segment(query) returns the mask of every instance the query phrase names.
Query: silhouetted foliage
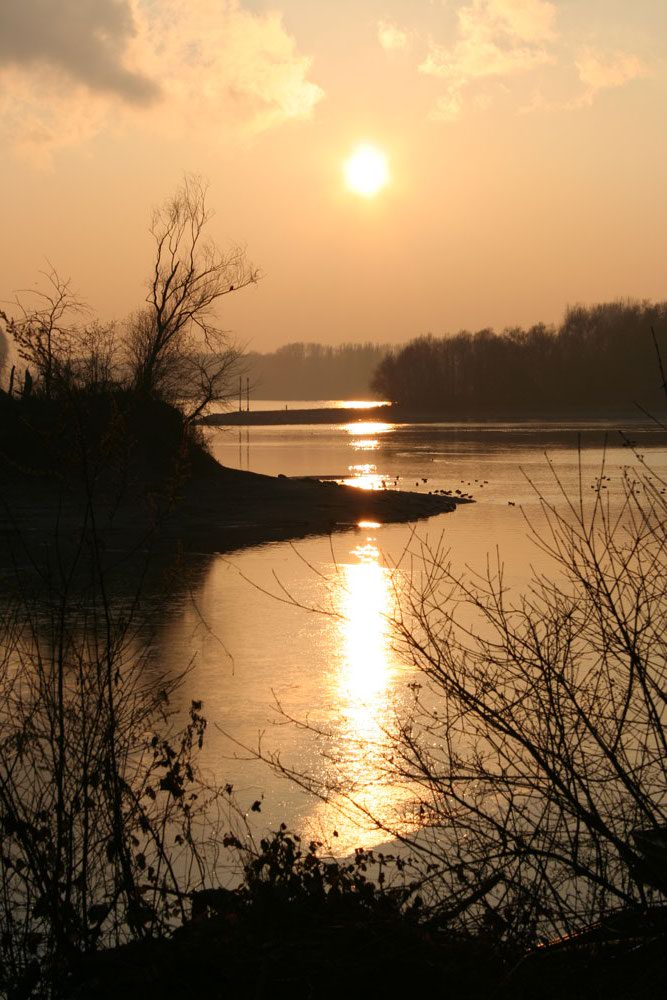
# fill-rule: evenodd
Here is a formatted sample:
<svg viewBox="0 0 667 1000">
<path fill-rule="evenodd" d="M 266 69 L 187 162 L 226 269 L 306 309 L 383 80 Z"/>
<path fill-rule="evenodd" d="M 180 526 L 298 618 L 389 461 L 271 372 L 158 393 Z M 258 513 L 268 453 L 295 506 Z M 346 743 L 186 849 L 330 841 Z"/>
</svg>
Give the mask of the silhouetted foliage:
<svg viewBox="0 0 667 1000">
<path fill-rule="evenodd" d="M 411 880 L 415 869 L 409 859 L 360 849 L 347 859 L 337 860 L 321 853 L 321 843 L 305 842 L 282 826 L 254 849 L 242 883 L 234 890 L 219 888 L 191 894 L 191 918 L 169 937 L 137 942 L 96 955 L 81 962 L 70 982 L 70 998 L 77 1000 L 93 995 L 101 1000 L 142 1000 L 148 993 L 175 1000 L 185 993 L 213 998 L 247 994 L 257 998 L 316 996 L 333 1000 L 345 995 L 394 998 L 409 995 L 415 988 L 439 995 L 445 982 L 448 992 L 465 1000 L 529 1000 L 538 995 L 548 1000 L 567 997 L 644 998 L 660 987 L 663 967 L 661 925 L 654 926 L 654 939 L 620 948 L 596 939 L 577 948 L 543 949 L 526 956 L 516 942 L 504 942 L 501 923 L 489 920 L 478 934 L 461 934 L 448 925 L 447 915 L 423 904 L 419 891 L 430 879 Z M 225 841 L 235 854 L 247 849 L 232 836 Z"/>
<path fill-rule="evenodd" d="M 162 678 L 155 684 L 146 684 L 144 673 L 151 650 L 139 641 L 136 607 L 113 607 L 107 595 L 108 579 L 95 530 L 83 526 L 78 551 L 68 560 L 61 551 L 59 567 L 43 580 L 45 592 L 32 596 L 32 585 L 16 571 L 16 600 L 4 606 L 0 620 L 0 693 L 2 705 L 2 734 L 0 738 L 0 989 L 12 996 L 59 996 L 74 961 L 107 944 L 155 935 L 186 915 L 186 890 L 207 884 L 202 818 L 212 798 L 197 775 L 194 757 L 203 740 L 205 724 L 198 703 L 192 702 L 189 720 L 179 729 L 168 722 L 168 700 L 179 679 Z M 83 590 L 74 586 L 76 573 L 84 573 L 87 585 Z"/>
<path fill-rule="evenodd" d="M 473 334 L 466 331 L 447 337 L 422 336 L 382 360 L 372 379 L 373 389 L 380 395 L 412 410 L 454 416 L 543 413 L 597 412 L 630 408 L 637 399 L 650 409 L 663 404 L 650 328 L 659 332 L 667 329 L 667 303 L 620 301 L 589 307 L 578 306 L 568 309 L 559 327 L 539 324 L 528 329 L 511 328 L 498 335 L 488 328 Z"/>
</svg>

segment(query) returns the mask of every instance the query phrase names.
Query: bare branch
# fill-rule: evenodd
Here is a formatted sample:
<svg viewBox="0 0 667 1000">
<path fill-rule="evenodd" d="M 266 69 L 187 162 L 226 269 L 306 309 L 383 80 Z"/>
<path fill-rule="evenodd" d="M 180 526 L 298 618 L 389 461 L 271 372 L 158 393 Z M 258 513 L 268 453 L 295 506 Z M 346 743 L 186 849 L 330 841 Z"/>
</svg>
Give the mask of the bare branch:
<svg viewBox="0 0 667 1000">
<path fill-rule="evenodd" d="M 155 244 L 155 260 L 144 311 L 133 318 L 128 337 L 129 354 L 136 388 L 147 394 L 159 395 L 172 401 L 187 400 L 186 415 L 191 419 L 199 417 L 211 403 L 225 399 L 232 376 L 238 371 L 240 351 L 230 343 L 224 330 L 217 325 L 215 310 L 222 297 L 257 281 L 260 273 L 248 262 L 245 248 L 235 246 L 224 252 L 205 240 L 205 228 L 212 216 L 206 202 L 207 187 L 200 177 L 187 175 L 175 195 L 154 212 L 150 228 Z"/>
</svg>

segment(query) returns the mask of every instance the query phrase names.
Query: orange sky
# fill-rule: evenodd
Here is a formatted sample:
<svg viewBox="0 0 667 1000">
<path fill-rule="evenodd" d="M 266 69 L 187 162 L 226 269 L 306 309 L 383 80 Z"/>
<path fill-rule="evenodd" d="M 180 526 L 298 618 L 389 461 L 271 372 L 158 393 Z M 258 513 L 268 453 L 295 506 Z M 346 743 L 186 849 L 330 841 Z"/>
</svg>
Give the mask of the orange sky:
<svg viewBox="0 0 667 1000">
<path fill-rule="evenodd" d="M 264 280 L 223 301 L 222 323 L 253 349 L 268 350 L 292 340 L 401 342 L 421 333 L 558 320 L 567 304 L 627 297 L 666 299 L 667 4 L 659 0 L 331 0 L 245 0 L 6 0 L 0 7 L 0 101 L 2 224 L 0 299 L 34 283 L 47 258 L 105 318 L 121 318 L 142 303 L 152 250 L 147 228 L 151 208 L 176 188 L 185 170 L 206 176 L 216 214 L 210 230 L 220 244 L 242 241 Z M 371 142 L 387 155 L 392 180 L 375 198 L 361 198 L 344 186 L 343 163 L 359 142 Z"/>
</svg>

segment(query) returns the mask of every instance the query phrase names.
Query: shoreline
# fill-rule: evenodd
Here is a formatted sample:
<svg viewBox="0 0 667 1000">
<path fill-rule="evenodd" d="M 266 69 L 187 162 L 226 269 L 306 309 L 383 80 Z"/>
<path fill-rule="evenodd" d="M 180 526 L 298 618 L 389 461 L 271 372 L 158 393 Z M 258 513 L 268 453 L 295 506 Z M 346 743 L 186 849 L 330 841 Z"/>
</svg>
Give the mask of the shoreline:
<svg viewBox="0 0 667 1000">
<path fill-rule="evenodd" d="M 106 551 L 129 552 L 147 548 L 176 549 L 206 553 L 227 552 L 242 547 L 347 529 L 360 521 L 410 522 L 453 511 L 463 499 L 457 496 L 385 490 L 367 490 L 324 480 L 262 475 L 221 465 L 187 428 L 180 413 L 169 405 L 120 392 L 53 402 L 42 397 L 28 400 L 5 400 L 0 439 L 0 536 L 7 556 L 20 551 L 80 546 L 95 537 Z"/>
<path fill-rule="evenodd" d="M 452 429 L 478 429 L 492 433 L 494 424 L 511 425 L 517 429 L 528 428 L 535 424 L 574 427 L 615 430 L 624 425 L 632 428 L 667 434 L 667 414 L 661 413 L 652 417 L 635 407 L 613 412 L 585 411 L 566 413 L 491 413 L 456 415 L 430 412 L 415 412 L 390 403 L 364 408 L 311 408 L 276 410 L 238 410 L 209 414 L 197 422 L 203 427 L 295 426 L 300 425 L 333 425 L 375 422 L 398 424 L 426 424 L 450 425 Z"/>
<path fill-rule="evenodd" d="M 316 479 L 275 477 L 228 468 L 209 457 L 182 486 L 177 497 L 134 492 L 113 506 L 102 498 L 95 501 L 96 524 L 107 551 L 129 551 L 145 548 L 161 550 L 178 548 L 203 554 L 224 553 L 253 546 L 353 529 L 361 521 L 374 521 L 380 524 L 407 523 L 455 511 L 459 505 L 475 502 L 467 498 L 393 490 L 367 490 Z M 79 544 L 89 505 L 89 497 L 69 491 L 65 496 L 52 485 L 32 483 L 33 488 L 8 489 L 8 482 L 4 483 L 0 529 L 4 550 L 16 550 L 16 545 L 31 550 L 57 540 L 65 546 Z"/>
<path fill-rule="evenodd" d="M 317 479 L 274 477 L 229 468 L 216 462 L 208 483 L 198 479 L 172 514 L 165 519 L 162 532 L 175 541 L 187 539 L 187 548 L 207 552 L 226 552 L 251 546 L 353 529 L 362 521 L 373 521 L 381 524 L 408 523 L 455 511 L 458 505 L 474 501 L 456 497 L 392 490 L 366 490 Z"/>
</svg>

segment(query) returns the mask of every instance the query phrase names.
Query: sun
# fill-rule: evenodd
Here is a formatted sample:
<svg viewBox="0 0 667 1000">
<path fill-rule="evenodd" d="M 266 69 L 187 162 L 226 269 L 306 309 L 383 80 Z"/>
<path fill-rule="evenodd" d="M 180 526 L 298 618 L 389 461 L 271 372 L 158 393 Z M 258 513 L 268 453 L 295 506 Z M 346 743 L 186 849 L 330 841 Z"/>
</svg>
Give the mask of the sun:
<svg viewBox="0 0 667 1000">
<path fill-rule="evenodd" d="M 344 164 L 344 172 L 346 184 L 351 191 L 363 197 L 369 198 L 373 197 L 387 185 L 389 178 L 389 170 L 386 156 L 377 148 L 369 144 L 363 144 L 358 146 Z"/>
</svg>

